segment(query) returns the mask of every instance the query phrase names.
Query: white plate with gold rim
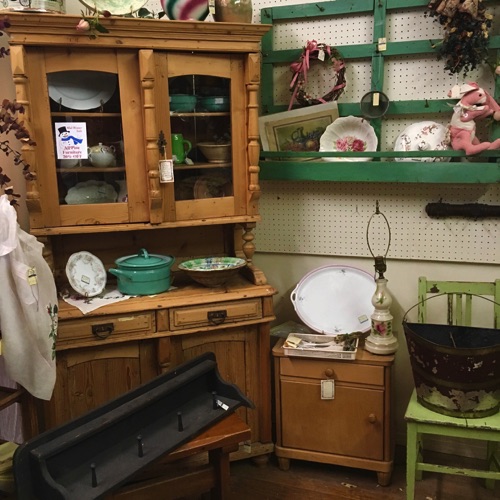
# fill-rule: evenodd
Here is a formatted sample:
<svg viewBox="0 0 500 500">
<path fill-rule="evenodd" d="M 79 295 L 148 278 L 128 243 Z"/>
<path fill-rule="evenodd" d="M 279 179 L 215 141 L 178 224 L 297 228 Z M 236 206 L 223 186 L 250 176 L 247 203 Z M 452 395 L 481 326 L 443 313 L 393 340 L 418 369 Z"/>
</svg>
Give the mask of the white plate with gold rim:
<svg viewBox="0 0 500 500">
<path fill-rule="evenodd" d="M 66 275 L 73 290 L 85 297 L 93 297 L 100 294 L 104 290 L 106 283 L 106 271 L 102 262 L 99 258 L 87 251 L 83 251 L 72 254 L 68 259 L 66 267 Z"/>
</svg>

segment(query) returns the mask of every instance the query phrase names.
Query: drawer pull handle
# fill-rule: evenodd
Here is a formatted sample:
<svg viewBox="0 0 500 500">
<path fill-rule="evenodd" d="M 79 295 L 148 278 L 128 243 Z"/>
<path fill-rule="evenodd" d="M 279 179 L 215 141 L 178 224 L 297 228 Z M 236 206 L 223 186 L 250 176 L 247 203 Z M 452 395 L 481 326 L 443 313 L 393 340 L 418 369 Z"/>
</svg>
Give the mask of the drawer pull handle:
<svg viewBox="0 0 500 500">
<path fill-rule="evenodd" d="M 221 310 L 219 311 L 209 311 L 207 314 L 207 318 L 209 322 L 215 325 L 219 325 L 223 323 L 227 317 L 227 311 L 225 310 Z"/>
<path fill-rule="evenodd" d="M 369 422 L 373 424 L 377 422 L 377 418 L 376 418 L 375 414 L 371 413 L 373 414 L 369 414 L 368 418 Z"/>
<path fill-rule="evenodd" d="M 325 370 L 325 375 L 330 378 L 331 377 L 335 374 L 334 373 L 332 369 L 330 368 L 329 368 Z"/>
<path fill-rule="evenodd" d="M 96 325 L 92 325 L 92 331 L 93 335 L 100 339 L 106 339 L 114 330 L 114 324 L 112 323 L 105 323 L 107 324 Z"/>
</svg>

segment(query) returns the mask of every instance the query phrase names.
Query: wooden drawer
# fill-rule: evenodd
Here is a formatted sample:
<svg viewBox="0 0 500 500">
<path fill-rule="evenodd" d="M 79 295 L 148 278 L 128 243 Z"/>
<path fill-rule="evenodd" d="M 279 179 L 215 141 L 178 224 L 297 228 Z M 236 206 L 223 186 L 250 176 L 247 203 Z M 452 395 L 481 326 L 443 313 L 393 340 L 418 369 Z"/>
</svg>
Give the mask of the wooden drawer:
<svg viewBox="0 0 500 500">
<path fill-rule="evenodd" d="M 132 334 L 142 336 L 156 332 L 155 320 L 155 316 L 153 312 L 147 312 L 145 313 L 135 313 L 120 315 L 113 315 L 102 317 L 84 318 L 76 320 L 63 321 L 59 322 L 58 331 L 57 347 L 59 348 L 73 344 L 82 344 L 98 341 L 108 340 L 112 342 L 119 340 L 130 340 Z"/>
<path fill-rule="evenodd" d="M 174 331 L 179 330 L 227 324 L 250 320 L 254 320 L 262 318 L 262 306 L 261 299 L 254 299 L 226 302 L 220 302 L 215 304 L 191 306 L 175 308 L 169 311 L 170 330 Z"/>
<path fill-rule="evenodd" d="M 282 357 L 280 360 L 280 375 L 316 379 L 320 380 L 329 378 L 337 381 L 366 384 L 384 386 L 384 367 L 378 366 L 351 363 L 348 361 L 341 361 L 315 358 L 313 359 L 302 359 L 291 357 Z"/>
</svg>

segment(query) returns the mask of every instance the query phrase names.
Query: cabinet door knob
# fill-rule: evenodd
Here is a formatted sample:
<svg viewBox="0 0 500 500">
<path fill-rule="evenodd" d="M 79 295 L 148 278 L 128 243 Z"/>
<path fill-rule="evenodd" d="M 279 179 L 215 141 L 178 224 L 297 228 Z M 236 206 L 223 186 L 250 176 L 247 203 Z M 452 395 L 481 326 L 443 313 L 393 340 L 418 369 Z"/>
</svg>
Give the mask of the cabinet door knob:
<svg viewBox="0 0 500 500">
<path fill-rule="evenodd" d="M 330 378 L 331 377 L 333 377 L 334 373 L 332 369 L 331 368 L 327 368 L 325 371 L 325 375 Z"/>
<path fill-rule="evenodd" d="M 373 414 L 369 414 L 368 418 L 369 422 L 373 424 L 377 422 L 377 418 L 375 414 L 371 413 Z"/>
</svg>

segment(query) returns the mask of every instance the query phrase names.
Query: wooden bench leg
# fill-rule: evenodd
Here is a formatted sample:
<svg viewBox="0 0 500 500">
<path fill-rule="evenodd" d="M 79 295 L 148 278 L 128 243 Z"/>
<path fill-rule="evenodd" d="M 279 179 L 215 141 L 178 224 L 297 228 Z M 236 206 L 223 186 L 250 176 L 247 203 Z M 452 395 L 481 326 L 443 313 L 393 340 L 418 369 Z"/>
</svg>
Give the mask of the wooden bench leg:
<svg viewBox="0 0 500 500">
<path fill-rule="evenodd" d="M 220 500 L 225 500 L 229 499 L 230 469 L 229 452 L 220 447 L 209 451 L 209 462 L 213 465 L 215 472 L 216 483 L 214 488 L 211 491 L 213 499 Z"/>
</svg>

